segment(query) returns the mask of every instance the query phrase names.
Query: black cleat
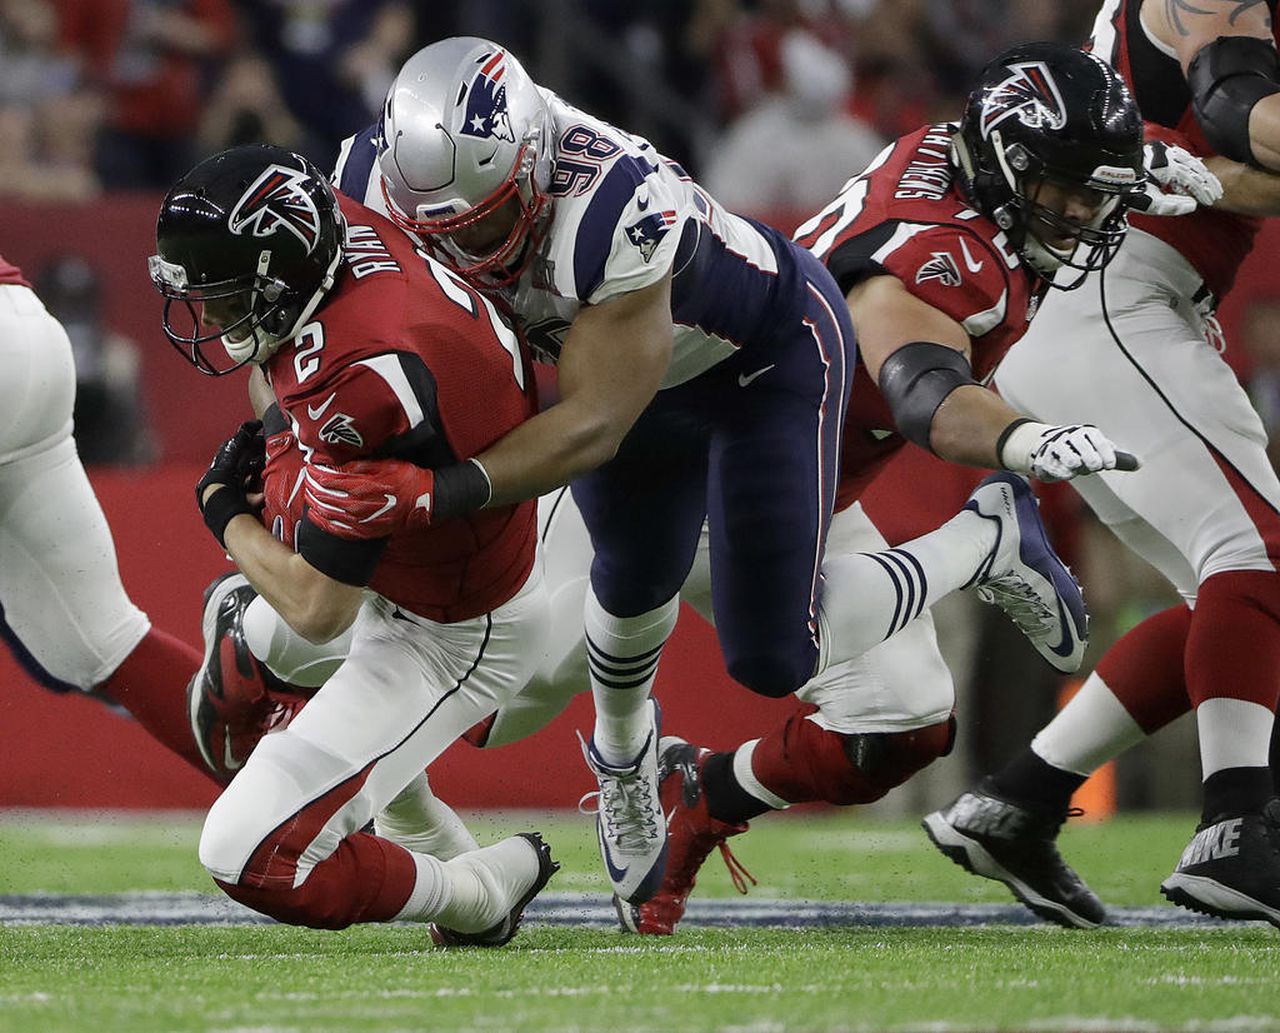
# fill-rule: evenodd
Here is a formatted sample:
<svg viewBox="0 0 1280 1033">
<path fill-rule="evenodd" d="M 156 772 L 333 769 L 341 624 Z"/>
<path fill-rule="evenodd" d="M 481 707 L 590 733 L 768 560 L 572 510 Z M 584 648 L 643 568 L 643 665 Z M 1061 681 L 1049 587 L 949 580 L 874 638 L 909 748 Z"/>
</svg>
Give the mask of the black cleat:
<svg viewBox="0 0 1280 1033">
<path fill-rule="evenodd" d="M 1162 894 L 1171 902 L 1194 911 L 1225 919 L 1265 920 L 1280 928 L 1280 799 L 1272 798 L 1260 813 L 1224 817 L 1213 823 L 1200 825 L 1173 872 L 1161 885 Z"/>
<path fill-rule="evenodd" d="M 476 933 L 464 933 L 431 923 L 430 932 L 435 945 L 446 947 L 499 947 L 505 945 L 517 934 L 524 910 L 560 868 L 559 863 L 553 860 L 549 846 L 542 838 L 541 833 L 519 833 L 518 836 L 529 842 L 538 855 L 538 872 L 534 881 L 503 920 L 486 930 Z"/>
<path fill-rule="evenodd" d="M 924 817 L 922 824 L 927 834 L 940 851 L 970 873 L 1005 883 L 1019 901 L 1040 917 L 1068 928 L 1095 928 L 1106 920 L 1105 906 L 1061 856 L 1056 846 L 1056 836 L 1068 814 L 1057 814 L 1007 800 L 996 794 L 989 777 L 962 795 L 948 807 Z"/>
</svg>

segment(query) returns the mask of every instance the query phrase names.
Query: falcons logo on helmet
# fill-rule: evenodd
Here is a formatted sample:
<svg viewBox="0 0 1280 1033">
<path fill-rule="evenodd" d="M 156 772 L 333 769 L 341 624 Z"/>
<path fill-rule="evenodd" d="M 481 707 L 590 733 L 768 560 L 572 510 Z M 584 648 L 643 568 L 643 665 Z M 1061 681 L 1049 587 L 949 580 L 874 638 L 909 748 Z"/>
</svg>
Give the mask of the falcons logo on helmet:
<svg viewBox="0 0 1280 1033">
<path fill-rule="evenodd" d="M 284 166 L 272 164 L 263 171 L 244 193 L 234 207 L 228 219 L 229 230 L 235 234 L 251 233 L 254 237 L 267 237 L 281 230 L 291 233 L 302 243 L 308 254 L 315 248 L 320 236 L 320 215 L 314 201 L 306 187 L 307 173 Z"/>
<path fill-rule="evenodd" d="M 466 98 L 465 118 L 459 131 L 468 136 L 514 142 L 515 138 L 508 111 L 506 84 L 502 81 L 506 76 L 506 53 L 500 50 L 488 57 L 469 87 Z"/>
<path fill-rule="evenodd" d="M 992 130 L 1000 123 L 1015 116 L 1028 128 L 1037 129 L 1043 128 L 1060 129 L 1066 124 L 1066 107 L 1052 75 L 1044 62 L 1017 62 L 1009 66 L 1010 76 L 987 91 L 983 99 L 979 128 L 984 139 L 988 138 Z"/>
</svg>

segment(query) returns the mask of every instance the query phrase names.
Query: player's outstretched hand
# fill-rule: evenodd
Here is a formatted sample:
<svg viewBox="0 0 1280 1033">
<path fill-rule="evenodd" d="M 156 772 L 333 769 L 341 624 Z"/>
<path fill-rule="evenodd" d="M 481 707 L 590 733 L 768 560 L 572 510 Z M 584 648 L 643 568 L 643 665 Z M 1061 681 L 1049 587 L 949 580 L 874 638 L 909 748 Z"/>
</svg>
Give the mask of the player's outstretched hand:
<svg viewBox="0 0 1280 1033">
<path fill-rule="evenodd" d="M 1026 420 L 1011 425 L 1006 431 L 999 449 L 999 458 L 1004 468 L 1029 475 L 1045 482 L 1066 480 L 1104 470 L 1136 470 L 1140 465 L 1139 457 L 1117 448 L 1100 429 L 1092 425 L 1049 425 Z"/>
<path fill-rule="evenodd" d="M 1221 183 L 1202 161 L 1180 146 L 1169 144 L 1162 141 L 1151 141 L 1144 146 L 1144 158 L 1148 179 L 1145 195 L 1135 203 L 1134 207 L 1156 216 L 1174 216 L 1188 214 L 1200 206 L 1209 206 L 1221 198 L 1223 191 Z"/>
<path fill-rule="evenodd" d="M 434 489 L 434 472 L 401 460 L 357 460 L 335 467 L 312 464 L 306 467 L 304 491 L 308 508 L 307 519 L 320 528 L 339 537 L 369 539 L 386 537 L 400 530 L 425 528 L 431 524 Z"/>
</svg>

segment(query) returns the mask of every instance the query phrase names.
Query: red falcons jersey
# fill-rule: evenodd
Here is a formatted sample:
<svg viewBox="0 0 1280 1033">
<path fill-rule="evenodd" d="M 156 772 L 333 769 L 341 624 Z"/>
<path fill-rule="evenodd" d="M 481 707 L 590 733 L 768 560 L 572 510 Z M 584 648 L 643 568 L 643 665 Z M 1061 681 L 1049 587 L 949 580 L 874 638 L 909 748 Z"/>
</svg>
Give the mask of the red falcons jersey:
<svg viewBox="0 0 1280 1033">
<path fill-rule="evenodd" d="M 1114 66 L 1130 88 L 1147 122 L 1178 131 L 1184 139 L 1172 139 L 1201 157 L 1214 155 L 1191 108 L 1191 93 L 1177 58 L 1156 45 L 1139 21 L 1141 0 L 1104 0 L 1087 47 Z M 1262 220 L 1220 210 L 1199 208 L 1191 214 L 1173 219 L 1131 214 L 1132 225 L 1166 242 L 1179 251 L 1201 275 L 1216 298 L 1221 299 L 1232 284 L 1240 265 L 1251 249 Z M 1264 0 L 1272 15 L 1273 32 L 1280 43 L 1280 28 L 1275 21 L 1276 0 Z"/>
<path fill-rule="evenodd" d="M 313 319 L 263 367 L 307 463 L 339 464 L 358 458 L 400 458 L 432 470 L 461 461 L 482 451 L 535 412 L 532 372 L 515 336 L 486 301 L 440 265 L 425 258 L 389 220 L 339 194 L 348 227 L 343 264 L 337 284 Z M 510 599 L 526 580 L 535 558 L 536 502 L 529 503 L 483 510 L 417 532 L 402 532 L 374 544 L 299 533 L 298 550 L 319 569 L 349 583 L 365 583 L 403 608 L 441 623 L 479 616 Z M 298 492 L 290 509 L 302 503 Z"/>
<path fill-rule="evenodd" d="M 975 378 L 986 382 L 1007 350 L 1022 336 L 1049 285 L 1023 266 L 1002 230 L 970 206 L 954 179 L 948 151 L 956 126 L 936 123 L 903 137 L 880 154 L 862 174 L 849 181 L 835 200 L 797 230 L 795 240 L 821 258 L 846 293 L 863 278 L 886 274 L 896 276 L 912 294 L 963 324 L 972 342 L 971 362 Z M 837 510 L 852 504 L 879 471 L 885 460 L 903 444 L 889 407 L 862 362 L 858 363 L 845 425 L 841 477 L 836 504 Z"/>
<path fill-rule="evenodd" d="M 30 285 L 24 278 L 20 269 L 16 266 L 6 261 L 3 256 L 0 256 L 0 285 L 17 285 L 30 287 Z"/>
</svg>

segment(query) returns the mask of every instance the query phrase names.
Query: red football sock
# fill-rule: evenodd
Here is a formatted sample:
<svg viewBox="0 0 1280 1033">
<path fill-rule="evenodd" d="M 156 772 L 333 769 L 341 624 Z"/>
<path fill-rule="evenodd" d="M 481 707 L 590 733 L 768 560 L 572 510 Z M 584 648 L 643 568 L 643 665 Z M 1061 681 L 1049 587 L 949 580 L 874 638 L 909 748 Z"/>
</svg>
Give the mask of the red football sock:
<svg viewBox="0 0 1280 1033">
<path fill-rule="evenodd" d="M 757 742 L 751 757 L 751 772 L 765 789 L 789 803 L 820 801 L 840 805 L 869 803 L 881 798 L 885 793 L 949 750 L 953 733 L 950 721 L 904 732 L 863 735 L 846 735 L 824 729 L 806 717 L 817 710 L 811 705 L 803 705 L 782 724 Z"/>
<path fill-rule="evenodd" d="M 1180 604 L 1149 617 L 1128 632 L 1110 647 L 1098 665 L 1096 672 L 1142 730 L 1150 735 L 1191 709 L 1184 670 L 1188 636 L 1192 623 L 1192 610 Z"/>
<path fill-rule="evenodd" d="M 326 929 L 342 929 L 354 923 L 388 921 L 396 917 L 408 901 L 417 879 L 417 869 L 411 854 L 391 841 L 366 833 L 356 833 L 343 839 L 334 853 L 315 867 L 301 885 L 296 887 L 276 881 L 269 887 L 231 884 L 214 880 L 230 897 L 259 912 L 286 923 Z"/>
<path fill-rule="evenodd" d="M 184 759 L 206 777 L 212 778 L 201 757 L 191 731 L 187 710 L 186 687 L 202 662 L 202 654 L 167 633 L 153 627 L 111 676 L 97 687 L 97 691 L 125 709 L 159 742 Z"/>
</svg>

